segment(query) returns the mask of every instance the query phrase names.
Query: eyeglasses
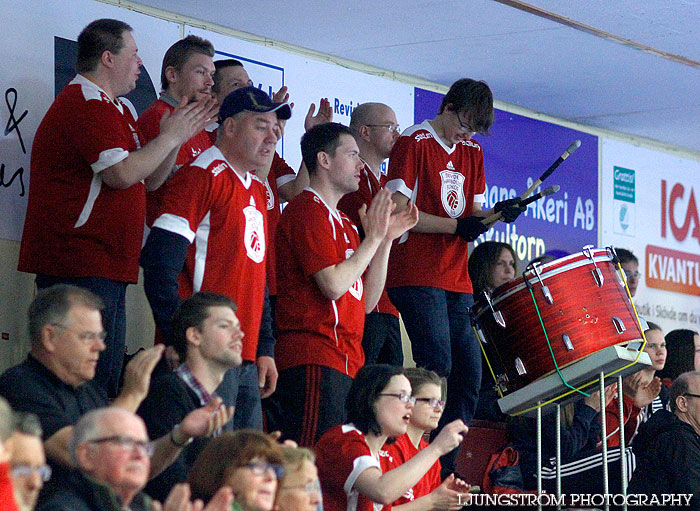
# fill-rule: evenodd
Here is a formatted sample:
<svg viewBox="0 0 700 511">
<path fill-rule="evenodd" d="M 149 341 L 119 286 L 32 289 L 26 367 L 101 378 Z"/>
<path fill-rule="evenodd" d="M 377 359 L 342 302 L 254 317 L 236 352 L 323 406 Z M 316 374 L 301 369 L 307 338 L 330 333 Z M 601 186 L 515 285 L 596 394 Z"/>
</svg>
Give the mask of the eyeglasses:
<svg viewBox="0 0 700 511">
<path fill-rule="evenodd" d="M 260 476 L 264 475 L 268 470 L 274 471 L 275 476 L 278 480 L 282 478 L 285 472 L 283 467 L 277 464 L 273 464 L 261 461 L 252 461 L 242 466 L 250 469 L 253 474 Z"/>
<path fill-rule="evenodd" d="M 93 332 L 89 332 L 75 333 L 78 338 L 84 345 L 89 346 L 95 344 L 97 341 L 104 342 L 107 336 L 107 332 L 103 331 L 98 333 Z M 70 328 L 65 325 L 58 323 L 51 323 L 51 325 L 56 326 L 65 330 L 70 330 Z"/>
<path fill-rule="evenodd" d="M 475 133 L 478 131 L 477 130 L 467 123 L 463 122 L 462 120 L 460 111 L 455 111 L 455 114 L 457 118 L 460 125 L 460 131 L 466 133 L 468 132 Z"/>
<path fill-rule="evenodd" d="M 444 409 L 446 401 L 437 399 L 435 398 L 415 398 L 416 403 L 417 402 L 424 402 L 428 403 L 430 407 L 435 408 L 433 409 L 438 408 L 438 406 L 442 409 Z"/>
<path fill-rule="evenodd" d="M 412 396 L 406 394 L 390 393 L 382 393 L 378 395 L 381 396 L 385 396 L 394 397 L 398 399 L 403 403 L 408 404 L 415 405 L 416 401 L 416 398 Z"/>
<path fill-rule="evenodd" d="M 115 443 L 120 449 L 133 451 L 137 450 L 149 457 L 153 455 L 153 445 L 147 441 L 137 440 L 129 437 L 117 436 L 108 437 L 92 440 L 88 443 L 93 443 L 97 444 L 102 443 Z"/>
<path fill-rule="evenodd" d="M 700 395 L 698 394 L 688 393 L 684 393 L 683 396 L 687 397 L 691 397 L 700 398 Z"/>
<path fill-rule="evenodd" d="M 321 490 L 320 483 L 318 479 L 314 480 L 316 481 L 312 481 L 304 485 L 280 486 L 280 489 L 301 489 L 305 490 L 309 494 L 320 494 Z"/>
<path fill-rule="evenodd" d="M 390 133 L 399 133 L 400 135 L 400 126 L 397 124 L 368 124 L 364 126 L 366 126 L 372 128 L 386 128 L 388 129 Z"/>
<path fill-rule="evenodd" d="M 12 478 L 30 477 L 36 472 L 45 483 L 51 478 L 52 472 L 51 468 L 47 465 L 37 466 L 39 467 L 34 467 L 27 465 L 14 465 L 11 469 Z"/>
<path fill-rule="evenodd" d="M 640 272 L 636 271 L 632 272 L 625 270 L 624 271 L 627 279 L 631 279 L 633 278 L 637 279 L 641 276 Z"/>
</svg>

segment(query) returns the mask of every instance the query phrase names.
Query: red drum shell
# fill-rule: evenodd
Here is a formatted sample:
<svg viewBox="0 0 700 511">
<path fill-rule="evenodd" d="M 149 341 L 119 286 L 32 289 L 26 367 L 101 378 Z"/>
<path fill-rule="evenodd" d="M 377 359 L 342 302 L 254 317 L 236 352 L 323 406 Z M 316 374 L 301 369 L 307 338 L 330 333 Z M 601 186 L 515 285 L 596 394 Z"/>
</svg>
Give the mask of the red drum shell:
<svg viewBox="0 0 700 511">
<path fill-rule="evenodd" d="M 594 249 L 590 252 L 604 279 L 602 287 L 597 286 L 593 273 L 595 266 L 589 257 L 580 252 L 539 267 L 542 284 L 533 271 L 526 272 L 559 369 L 607 347 L 640 339 L 642 335 L 631 303 L 610 253 L 604 249 Z M 491 297 L 494 310 L 500 311 L 506 324 L 505 329 L 497 324 L 490 307 L 484 297 L 480 297 L 472 309 L 477 328 L 486 340 L 484 347 L 496 374 L 506 374 L 508 381 L 506 393 L 512 392 L 556 370 L 532 297 L 522 276 L 495 290 Z M 542 292 L 543 285 L 548 287 L 553 299 L 553 305 L 547 302 Z M 613 317 L 620 318 L 626 330 L 618 334 Z M 516 367 L 516 358 L 520 359 L 527 373 L 520 375 Z M 573 349 L 568 348 L 563 335 L 568 336 Z"/>
</svg>

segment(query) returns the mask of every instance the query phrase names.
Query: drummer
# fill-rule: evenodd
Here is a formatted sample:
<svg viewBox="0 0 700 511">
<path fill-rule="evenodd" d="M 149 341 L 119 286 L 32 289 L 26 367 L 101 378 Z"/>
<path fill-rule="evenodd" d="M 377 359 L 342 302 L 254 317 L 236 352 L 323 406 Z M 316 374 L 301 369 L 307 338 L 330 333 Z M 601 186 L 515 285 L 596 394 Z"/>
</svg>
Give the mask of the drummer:
<svg viewBox="0 0 700 511">
<path fill-rule="evenodd" d="M 496 203 L 493 210 L 483 211 L 482 204 L 486 201 L 483 152 L 480 145 L 471 138 L 477 133 L 486 134 L 494 120 L 492 92 L 485 82 L 464 78 L 455 82 L 445 96 L 436 116 L 404 131 L 393 147 L 389 161 L 387 188 L 392 192 L 397 212 L 405 210 L 411 202 L 421 211 L 418 224 L 392 247 L 387 276 L 387 289 L 391 300 L 400 312 L 412 345 L 413 356 L 417 365 L 435 372 L 442 377 L 448 377 L 448 399 L 440 426 L 457 419 L 469 422 L 476 408 L 481 377 L 481 357 L 477 339 L 470 327 L 468 308 L 473 304 L 471 283 L 467 270 L 468 242 L 473 241 L 488 229 L 480 220 L 494 211 L 501 212 L 505 220 L 512 222 L 524 211 L 516 198 Z M 441 460 L 445 477 L 454 470 L 456 451 L 449 458 Z M 389 129 L 378 125 L 373 129 Z"/>
<path fill-rule="evenodd" d="M 517 271 L 517 259 L 513 247 L 507 243 L 491 241 L 487 241 L 477 244 L 469 258 L 468 269 L 474 291 L 474 297 L 478 299 L 485 292 L 491 293 L 498 287 L 514 279 Z M 474 419 L 487 420 L 494 422 L 505 422 L 507 416 L 501 412 L 497 404 L 498 395 L 495 389 L 492 375 L 486 367 L 485 360 L 482 354 L 482 365 L 484 369 L 482 373 L 481 387 L 476 411 L 474 415 Z"/>
</svg>

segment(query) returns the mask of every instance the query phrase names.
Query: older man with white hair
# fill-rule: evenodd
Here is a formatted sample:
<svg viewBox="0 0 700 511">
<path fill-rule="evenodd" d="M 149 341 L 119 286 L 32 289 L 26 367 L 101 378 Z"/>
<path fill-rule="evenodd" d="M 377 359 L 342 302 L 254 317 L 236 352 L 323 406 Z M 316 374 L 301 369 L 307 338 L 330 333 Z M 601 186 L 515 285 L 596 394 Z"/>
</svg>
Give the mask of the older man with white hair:
<svg viewBox="0 0 700 511">
<path fill-rule="evenodd" d="M 117 407 L 108 407 L 94 410 L 84 415 L 75 426 L 69 449 L 76 468 L 66 485 L 56 492 L 39 508 L 43 511 L 147 511 L 161 507 L 152 508 L 152 500 L 141 491 L 148 480 L 150 472 L 150 458 L 154 448 L 149 441 L 143 421 L 133 413 Z M 166 499 L 163 511 L 174 511 L 178 509 L 201 509 L 201 504 L 190 504 L 189 499 L 189 490 L 186 485 L 178 485 Z M 226 511 L 232 500 L 232 494 L 229 488 L 223 488 L 207 506 L 206 511 Z"/>
</svg>

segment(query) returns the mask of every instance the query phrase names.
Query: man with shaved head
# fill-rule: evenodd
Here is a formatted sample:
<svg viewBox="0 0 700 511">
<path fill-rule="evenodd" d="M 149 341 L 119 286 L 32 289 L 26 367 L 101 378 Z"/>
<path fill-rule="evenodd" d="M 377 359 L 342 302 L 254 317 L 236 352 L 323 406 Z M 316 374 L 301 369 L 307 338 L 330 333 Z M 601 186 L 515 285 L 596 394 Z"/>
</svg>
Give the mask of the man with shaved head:
<svg viewBox="0 0 700 511">
<path fill-rule="evenodd" d="M 350 125 L 360 151 L 360 157 L 363 163 L 358 190 L 343 196 L 337 207 L 351 218 L 356 226 L 361 226 L 358 210 L 365 204 L 369 205 L 374 197 L 386 183 L 386 176 L 381 170 L 382 163 L 388 158 L 393 147 L 400 134 L 400 130 L 395 113 L 391 107 L 381 103 L 368 102 L 357 106 L 352 112 Z M 362 342 L 366 364 L 385 363 L 395 365 L 403 365 L 403 358 L 398 311 L 391 302 L 384 289 L 378 303 L 366 317 Z M 362 238 L 365 233 L 360 232 Z"/>
</svg>

